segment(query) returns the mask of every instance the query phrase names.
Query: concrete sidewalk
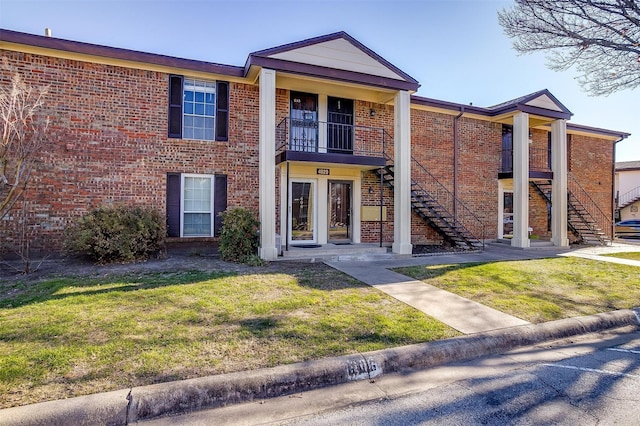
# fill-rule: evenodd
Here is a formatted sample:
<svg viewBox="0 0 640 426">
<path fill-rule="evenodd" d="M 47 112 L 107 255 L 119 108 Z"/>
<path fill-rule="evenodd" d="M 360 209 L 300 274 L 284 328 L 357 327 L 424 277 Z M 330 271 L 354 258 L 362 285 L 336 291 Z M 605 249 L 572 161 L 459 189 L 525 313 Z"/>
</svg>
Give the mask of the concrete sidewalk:
<svg viewBox="0 0 640 426">
<path fill-rule="evenodd" d="M 389 270 L 377 263 L 367 262 L 326 262 L 331 266 L 413 307 L 463 333 L 468 334 L 527 324 L 528 322 L 449 292 Z"/>
<path fill-rule="evenodd" d="M 331 261 L 325 263 L 425 313 L 465 334 L 477 333 L 528 324 L 528 322 L 449 292 L 389 270 L 389 268 L 426 265 L 525 260 L 558 256 L 573 256 L 640 267 L 640 261 L 636 261 L 602 256 L 607 253 L 640 251 L 640 245 L 614 244 L 610 246 L 590 246 L 574 250 L 549 247 L 525 250 L 512 248 L 504 244 L 489 244 L 484 251 L 473 253 L 461 253 L 378 261 Z"/>
</svg>

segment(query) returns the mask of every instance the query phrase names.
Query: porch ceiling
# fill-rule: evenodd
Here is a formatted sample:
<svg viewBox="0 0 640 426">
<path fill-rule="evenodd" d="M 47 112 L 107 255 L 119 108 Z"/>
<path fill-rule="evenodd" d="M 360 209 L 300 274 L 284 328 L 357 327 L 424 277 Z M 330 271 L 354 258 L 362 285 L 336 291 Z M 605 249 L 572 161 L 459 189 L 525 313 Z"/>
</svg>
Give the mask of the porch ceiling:
<svg viewBox="0 0 640 426">
<path fill-rule="evenodd" d="M 382 104 L 392 104 L 396 91 L 388 89 L 379 88 L 334 80 L 329 80 L 308 76 L 284 73 L 277 73 L 276 80 L 276 88 L 303 92 L 307 92 L 345 98 L 355 99 Z"/>
</svg>

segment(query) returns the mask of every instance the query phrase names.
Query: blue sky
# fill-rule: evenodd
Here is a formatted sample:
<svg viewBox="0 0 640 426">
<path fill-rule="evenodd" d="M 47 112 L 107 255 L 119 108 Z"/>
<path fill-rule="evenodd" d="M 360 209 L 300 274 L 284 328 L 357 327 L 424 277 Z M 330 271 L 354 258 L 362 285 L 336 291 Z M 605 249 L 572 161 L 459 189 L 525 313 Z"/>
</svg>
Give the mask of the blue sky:
<svg viewBox="0 0 640 426">
<path fill-rule="evenodd" d="M 232 65 L 243 65 L 250 52 L 338 31 L 345 31 L 419 81 L 421 85 L 418 95 L 460 103 L 489 106 L 546 88 L 574 113 L 571 122 L 632 133 L 631 137 L 618 144 L 617 161 L 640 160 L 640 90 L 619 92 L 606 97 L 591 97 L 582 91 L 575 80 L 576 71 L 556 72 L 546 69 L 544 53 L 517 56 L 497 21 L 497 11 L 510 6 L 512 1 L 486 0 L 267 0 L 260 1 L 184 0 L 84 0 L 64 1 L 0 0 L 0 28 L 42 35 L 46 27 L 51 28 L 54 37 Z"/>
</svg>

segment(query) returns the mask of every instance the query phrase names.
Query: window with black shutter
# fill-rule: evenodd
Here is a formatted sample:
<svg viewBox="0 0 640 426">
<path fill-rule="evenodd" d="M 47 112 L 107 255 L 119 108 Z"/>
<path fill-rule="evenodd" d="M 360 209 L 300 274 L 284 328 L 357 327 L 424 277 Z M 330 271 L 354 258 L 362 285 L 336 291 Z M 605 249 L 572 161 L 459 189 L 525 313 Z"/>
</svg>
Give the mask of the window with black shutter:
<svg viewBox="0 0 640 426">
<path fill-rule="evenodd" d="M 180 237 L 181 232 L 180 227 L 181 221 L 180 214 L 181 210 L 180 206 L 181 194 L 181 175 L 178 173 L 167 173 L 166 202 L 166 215 L 167 237 Z"/>
<path fill-rule="evenodd" d="M 216 135 L 215 137 L 216 141 L 228 141 L 228 123 L 229 115 L 228 111 L 229 97 L 229 82 L 218 81 L 216 89 L 217 94 L 216 115 Z"/>
<path fill-rule="evenodd" d="M 202 237 L 219 236 L 222 225 L 222 219 L 219 214 L 227 209 L 227 175 L 201 175 L 174 173 L 167 173 L 166 200 L 166 220 L 168 237 Z"/>
<path fill-rule="evenodd" d="M 226 210 L 227 206 L 227 175 L 215 175 L 214 190 L 215 195 L 214 202 L 214 235 L 219 236 L 221 231 L 222 223 L 222 217 L 219 215 Z"/>
<path fill-rule="evenodd" d="M 168 132 L 168 137 L 173 138 L 182 138 L 182 118 L 183 86 L 183 76 L 171 75 L 169 79 L 169 97 Z"/>
<path fill-rule="evenodd" d="M 200 140 L 228 141 L 229 115 L 229 83 L 224 81 L 215 82 L 191 79 L 172 74 L 169 78 L 169 101 L 168 124 L 168 137 L 173 138 L 178 138 Z"/>
</svg>

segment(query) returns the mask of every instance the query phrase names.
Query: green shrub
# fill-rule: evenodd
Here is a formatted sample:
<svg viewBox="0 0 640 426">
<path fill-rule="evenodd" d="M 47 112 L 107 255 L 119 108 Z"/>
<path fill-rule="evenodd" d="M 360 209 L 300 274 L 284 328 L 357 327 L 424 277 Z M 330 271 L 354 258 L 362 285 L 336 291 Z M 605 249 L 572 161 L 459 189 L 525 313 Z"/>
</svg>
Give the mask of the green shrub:
<svg viewBox="0 0 640 426">
<path fill-rule="evenodd" d="M 146 259 L 163 251 L 166 232 L 163 216 L 156 210 L 148 208 L 120 206 L 121 207 L 103 207 L 94 210 L 79 220 L 75 225 L 68 228 L 66 234 L 66 249 L 76 253 L 86 255 L 99 263 L 118 262 L 127 262 Z"/>
<path fill-rule="evenodd" d="M 220 244 L 219 248 L 221 256 L 223 260 L 243 263 L 254 264 L 259 244 L 259 237 L 258 230 L 260 225 L 253 212 L 244 208 L 234 208 L 221 213 L 221 216 L 223 221 L 220 238 Z"/>
</svg>

